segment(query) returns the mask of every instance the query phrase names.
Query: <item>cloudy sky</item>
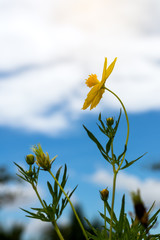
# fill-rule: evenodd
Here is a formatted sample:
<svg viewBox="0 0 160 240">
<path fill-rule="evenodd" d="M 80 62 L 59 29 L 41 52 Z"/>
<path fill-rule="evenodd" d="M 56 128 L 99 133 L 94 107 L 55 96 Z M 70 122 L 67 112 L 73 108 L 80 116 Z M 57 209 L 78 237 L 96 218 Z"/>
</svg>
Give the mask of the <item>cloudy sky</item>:
<svg viewBox="0 0 160 240">
<path fill-rule="evenodd" d="M 120 106 L 118 102 L 107 92 L 98 107 L 92 111 L 82 111 L 81 109 L 88 90 L 85 84 L 85 80 L 89 74 L 96 73 L 100 80 L 102 72 L 104 59 L 107 56 L 109 64 L 116 57 L 118 58 L 113 73 L 107 81 L 107 87 L 116 92 L 123 101 L 128 111 L 131 125 L 131 131 L 127 156 L 127 160 L 132 160 L 145 152 L 149 152 L 140 162 L 128 170 L 119 174 L 117 186 L 117 200 L 121 197 L 123 192 L 126 192 L 130 201 L 129 191 L 140 188 L 145 201 L 149 206 L 156 199 L 159 205 L 160 194 L 157 190 L 160 186 L 159 172 L 151 172 L 150 165 L 154 162 L 159 162 L 159 144 L 160 130 L 159 126 L 160 110 L 160 26 L 160 0 L 137 0 L 133 1 L 121 0 L 80 0 L 76 1 L 72 0 L 11 0 L 0 0 L 0 115 L 1 146 L 0 157 L 1 164 L 7 166 L 11 171 L 16 172 L 13 161 L 24 164 L 24 156 L 29 153 L 32 145 L 40 142 L 45 151 L 52 155 L 58 154 L 59 158 L 55 164 L 56 168 L 62 164 L 67 163 L 70 175 L 70 186 L 79 183 L 79 188 L 75 194 L 75 200 L 82 203 L 84 208 L 89 217 L 94 217 L 97 213 L 92 214 L 96 204 L 100 204 L 98 190 L 107 186 L 111 189 L 112 184 L 110 167 L 105 168 L 106 164 L 99 154 L 94 144 L 90 142 L 82 126 L 84 124 L 97 135 L 96 122 L 100 111 L 106 116 L 117 116 Z M 125 141 L 126 127 L 125 120 L 122 116 L 119 136 L 121 145 L 117 143 L 117 151 L 121 152 L 123 148 L 123 141 Z M 19 217 L 24 216 L 23 212 Z"/>
</svg>

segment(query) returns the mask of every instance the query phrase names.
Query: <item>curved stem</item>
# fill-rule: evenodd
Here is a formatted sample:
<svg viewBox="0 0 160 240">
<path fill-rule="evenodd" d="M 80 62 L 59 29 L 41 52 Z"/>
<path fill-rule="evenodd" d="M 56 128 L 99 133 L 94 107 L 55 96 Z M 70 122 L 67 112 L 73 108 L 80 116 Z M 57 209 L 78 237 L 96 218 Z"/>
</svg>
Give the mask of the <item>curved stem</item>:
<svg viewBox="0 0 160 240">
<path fill-rule="evenodd" d="M 112 238 L 112 229 L 113 215 L 114 203 L 115 197 L 116 181 L 116 177 L 118 172 L 120 168 L 123 163 L 125 157 L 125 153 L 124 153 L 120 163 L 117 169 L 115 169 L 115 165 L 113 162 L 113 170 L 114 174 L 113 181 L 113 188 L 112 199 L 111 214 L 110 229 L 109 236 L 109 240 L 113 239 Z M 128 143 L 129 133 L 129 122 L 127 112 L 123 103 L 119 97 L 112 91 L 109 89 L 105 87 L 104 88 L 115 96 L 118 100 L 122 106 L 122 107 L 124 111 L 127 123 L 127 133 L 125 145 L 126 147 Z M 112 158 L 113 160 L 113 141 L 111 145 Z"/>
<path fill-rule="evenodd" d="M 105 89 L 114 95 L 118 100 L 122 106 L 122 107 L 124 111 L 127 123 L 127 135 L 125 144 L 127 147 L 129 135 L 129 124 L 128 115 L 124 105 L 120 98 L 112 91 L 109 89 L 105 87 L 103 88 Z M 125 152 L 120 163 L 116 171 L 118 172 L 120 168 L 123 163 L 125 155 Z"/>
<path fill-rule="evenodd" d="M 56 178 L 51 171 L 52 170 L 47 171 L 50 173 L 53 178 L 60 188 L 70 204 L 71 207 L 75 215 L 75 217 L 76 217 L 79 224 L 86 239 L 88 240 L 88 238 L 85 230 L 81 222 L 75 209 L 71 201 L 70 200 L 70 199 L 60 184 Z"/>
</svg>

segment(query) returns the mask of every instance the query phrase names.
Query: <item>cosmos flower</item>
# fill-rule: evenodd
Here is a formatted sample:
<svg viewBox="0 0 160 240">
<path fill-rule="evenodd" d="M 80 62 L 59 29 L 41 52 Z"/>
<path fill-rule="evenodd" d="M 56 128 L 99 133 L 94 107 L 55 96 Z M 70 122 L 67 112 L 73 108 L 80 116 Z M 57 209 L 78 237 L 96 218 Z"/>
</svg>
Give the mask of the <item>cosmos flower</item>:
<svg viewBox="0 0 160 240">
<path fill-rule="evenodd" d="M 102 79 L 100 82 L 97 78 L 97 76 L 98 75 L 94 74 L 89 75 L 89 77 L 86 81 L 86 85 L 91 88 L 90 92 L 88 93 L 87 98 L 86 98 L 82 108 L 84 110 L 88 108 L 90 105 L 90 110 L 96 107 L 100 101 L 102 97 L 104 92 L 105 92 L 104 86 L 107 79 L 110 75 L 113 70 L 115 63 L 117 59 L 116 57 L 113 62 L 110 64 L 108 68 L 107 67 L 107 58 L 105 58 L 104 66 L 103 70 Z"/>
</svg>

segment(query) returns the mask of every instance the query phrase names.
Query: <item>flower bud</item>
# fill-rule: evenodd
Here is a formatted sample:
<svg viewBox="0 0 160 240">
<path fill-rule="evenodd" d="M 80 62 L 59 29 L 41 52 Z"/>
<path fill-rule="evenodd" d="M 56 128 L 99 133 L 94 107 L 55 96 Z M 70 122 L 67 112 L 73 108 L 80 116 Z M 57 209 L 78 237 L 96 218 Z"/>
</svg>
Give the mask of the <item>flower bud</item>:
<svg viewBox="0 0 160 240">
<path fill-rule="evenodd" d="M 112 126 L 114 123 L 114 121 L 113 117 L 109 117 L 111 118 L 107 118 L 107 124 L 108 126 Z"/>
<path fill-rule="evenodd" d="M 42 149 L 40 144 L 39 143 L 37 148 L 37 146 L 34 146 L 32 149 L 36 156 L 36 164 L 44 170 L 49 171 L 53 162 L 57 156 L 56 156 L 52 159 L 50 161 L 49 154 L 47 153 L 45 154 Z"/>
<path fill-rule="evenodd" d="M 35 161 L 34 156 L 33 154 L 30 154 L 26 156 L 26 160 L 27 164 L 32 165 L 33 165 Z"/>
<path fill-rule="evenodd" d="M 108 188 L 104 189 L 101 191 L 100 192 L 101 199 L 104 201 L 107 201 L 109 196 L 109 191 L 106 189 Z"/>
</svg>

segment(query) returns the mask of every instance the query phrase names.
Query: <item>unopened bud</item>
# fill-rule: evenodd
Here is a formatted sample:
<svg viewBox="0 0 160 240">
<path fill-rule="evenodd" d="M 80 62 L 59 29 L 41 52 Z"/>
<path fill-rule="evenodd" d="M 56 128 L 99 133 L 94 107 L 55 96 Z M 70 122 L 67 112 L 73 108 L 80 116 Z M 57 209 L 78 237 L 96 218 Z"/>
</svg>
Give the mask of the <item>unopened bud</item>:
<svg viewBox="0 0 160 240">
<path fill-rule="evenodd" d="M 30 154 L 26 156 L 26 160 L 27 164 L 32 165 L 34 164 L 35 160 L 34 155 L 32 154 Z"/>
<path fill-rule="evenodd" d="M 136 215 L 136 217 L 142 225 L 146 228 L 147 228 L 148 224 L 148 212 L 147 214 L 146 209 L 142 200 L 140 196 L 140 192 L 138 189 L 137 193 L 132 192 L 131 195 L 132 193 L 132 200 L 133 202 Z"/>
<path fill-rule="evenodd" d="M 48 153 L 45 154 L 42 149 L 40 144 L 37 145 L 39 146 L 34 146 L 32 149 L 36 156 L 36 164 L 44 170 L 49 171 L 51 167 L 52 163 L 53 163 L 57 156 L 56 156 L 50 160 L 49 155 Z"/>
<path fill-rule="evenodd" d="M 106 189 L 108 188 L 104 189 L 101 191 L 100 192 L 101 199 L 104 201 L 107 201 L 109 196 L 109 191 Z"/>
<path fill-rule="evenodd" d="M 113 117 L 109 117 L 111 118 L 107 118 L 107 124 L 108 126 L 112 126 L 114 123 L 114 121 Z"/>
</svg>

